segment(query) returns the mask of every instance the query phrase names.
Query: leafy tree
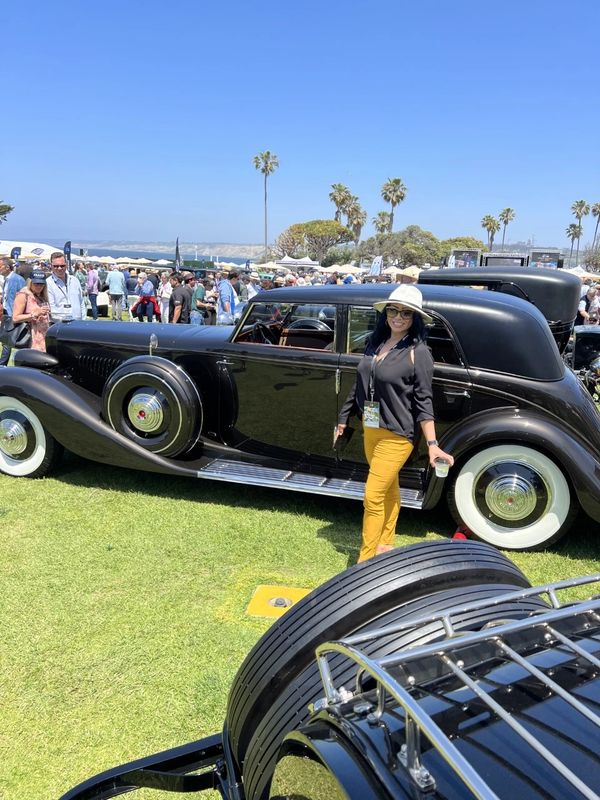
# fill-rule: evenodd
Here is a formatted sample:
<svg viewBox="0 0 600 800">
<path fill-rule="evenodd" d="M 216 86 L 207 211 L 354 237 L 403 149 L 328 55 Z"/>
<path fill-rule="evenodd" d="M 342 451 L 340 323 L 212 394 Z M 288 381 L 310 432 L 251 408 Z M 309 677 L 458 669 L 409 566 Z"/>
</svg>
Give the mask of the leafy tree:
<svg viewBox="0 0 600 800">
<path fill-rule="evenodd" d="M 279 166 L 279 161 L 276 155 L 267 150 L 260 153 L 253 158 L 253 162 L 256 169 L 260 171 L 264 176 L 264 241 L 265 257 L 267 257 L 268 246 L 267 203 L 267 182 L 268 176 L 274 172 Z"/>
<path fill-rule="evenodd" d="M 341 223 L 342 213 L 346 213 L 346 208 L 351 196 L 350 190 L 344 185 L 340 183 L 335 183 L 331 185 L 332 190 L 329 194 L 329 199 L 333 202 L 336 207 L 334 218 L 336 222 Z"/>
<path fill-rule="evenodd" d="M 468 250 L 473 249 L 486 250 L 486 246 L 483 241 L 473 237 L 466 236 L 462 237 L 455 237 L 441 241 L 440 244 L 445 256 L 453 249 L 461 249 Z"/>
<path fill-rule="evenodd" d="M 352 231 L 334 220 L 313 220 L 303 223 L 298 223 L 290 226 L 287 230 L 294 238 L 303 241 L 305 249 L 310 257 L 320 262 L 331 247 L 353 241 L 355 237 Z"/>
<path fill-rule="evenodd" d="M 591 210 L 592 216 L 596 218 L 596 223 L 592 245 L 592 250 L 596 249 L 598 229 L 600 221 L 600 201 L 592 205 Z"/>
<path fill-rule="evenodd" d="M 0 202 L 0 224 L 6 221 L 7 217 L 14 209 L 14 207 L 1 201 Z"/>
<path fill-rule="evenodd" d="M 352 230 L 356 244 L 359 242 L 362 229 L 367 220 L 367 213 L 361 207 L 357 197 L 353 197 L 346 210 L 348 223 L 348 227 Z"/>
<path fill-rule="evenodd" d="M 503 224 L 502 246 L 501 248 L 504 252 L 504 246 L 506 229 L 509 223 L 514 220 L 515 216 L 515 211 L 511 208 L 507 207 L 499 213 L 499 221 Z"/>
<path fill-rule="evenodd" d="M 600 272 L 600 247 L 596 246 L 597 247 L 586 247 L 583 256 L 583 262 L 588 270 L 596 272 Z"/>
<path fill-rule="evenodd" d="M 394 210 L 397 205 L 404 201 L 407 191 L 407 189 L 400 178 L 391 178 L 382 185 L 381 194 L 383 200 L 391 205 L 389 232 L 391 233 L 393 229 L 394 214 Z"/>
<path fill-rule="evenodd" d="M 381 234 L 385 233 L 390 232 L 390 213 L 385 211 L 380 211 L 372 220 L 377 233 Z"/>
<path fill-rule="evenodd" d="M 297 258 L 306 255 L 303 235 L 294 235 L 289 228 L 281 233 L 276 239 L 272 249 L 274 255 L 278 258 L 282 258 L 287 255 L 293 258 Z"/>
<path fill-rule="evenodd" d="M 569 258 L 569 265 L 571 262 L 575 239 L 579 240 L 581 236 L 582 232 L 582 227 L 580 224 L 572 223 L 565 230 L 568 239 L 569 238 L 571 242 L 571 246 Z"/>
<path fill-rule="evenodd" d="M 356 255 L 361 259 L 369 260 L 379 255 L 383 255 L 386 262 L 391 263 L 398 261 L 401 265 L 431 263 L 439 263 L 444 253 L 441 243 L 431 232 L 422 229 L 416 225 L 411 225 L 397 233 L 379 234 L 361 243 L 357 248 Z"/>
<path fill-rule="evenodd" d="M 330 248 L 324 257 L 321 261 L 321 265 L 324 267 L 331 266 L 334 264 L 344 265 L 349 264 L 356 258 L 356 249 L 352 246 L 339 246 Z"/>
<path fill-rule="evenodd" d="M 590 205 L 584 200 L 579 200 L 572 203 L 571 210 L 577 220 L 579 231 L 577 238 L 577 243 L 576 266 L 579 262 L 579 254 L 580 240 L 583 230 L 581 223 L 582 218 L 590 213 Z"/>
<path fill-rule="evenodd" d="M 494 238 L 496 234 L 500 228 L 500 224 L 496 218 L 491 215 L 487 215 L 482 218 L 481 222 L 481 226 L 487 231 L 488 237 L 488 245 L 490 252 L 493 248 Z"/>
</svg>

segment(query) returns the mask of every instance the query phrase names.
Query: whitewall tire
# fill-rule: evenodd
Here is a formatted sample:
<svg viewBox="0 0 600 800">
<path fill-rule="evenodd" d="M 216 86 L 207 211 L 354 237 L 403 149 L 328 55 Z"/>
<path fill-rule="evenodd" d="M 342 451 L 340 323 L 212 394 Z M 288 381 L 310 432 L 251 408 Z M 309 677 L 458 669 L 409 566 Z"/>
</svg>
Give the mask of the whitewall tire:
<svg viewBox="0 0 600 800">
<path fill-rule="evenodd" d="M 61 448 L 45 429 L 36 414 L 23 403 L 15 398 L 4 396 L 0 398 L 0 472 L 16 477 L 41 477 L 51 470 L 61 452 Z"/>
<path fill-rule="evenodd" d="M 448 500 L 455 518 L 461 522 L 479 539 L 501 548 L 512 550 L 541 549 L 560 538 L 568 530 L 578 510 L 577 505 L 573 506 L 569 485 L 559 466 L 545 455 L 531 448 L 517 444 L 504 444 L 487 448 L 473 455 L 462 465 L 450 490 Z"/>
</svg>

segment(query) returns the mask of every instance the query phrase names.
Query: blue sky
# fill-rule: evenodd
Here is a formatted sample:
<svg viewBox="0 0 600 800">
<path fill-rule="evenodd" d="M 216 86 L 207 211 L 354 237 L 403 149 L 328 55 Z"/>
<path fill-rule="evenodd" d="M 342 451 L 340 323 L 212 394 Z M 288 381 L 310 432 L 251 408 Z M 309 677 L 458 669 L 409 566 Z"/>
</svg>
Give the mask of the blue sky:
<svg viewBox="0 0 600 800">
<path fill-rule="evenodd" d="M 3 133 L 0 154 L 0 198 L 17 208 L 0 229 L 1 238 L 109 239 L 262 242 L 262 177 L 252 166 L 252 156 L 267 148 L 279 155 L 280 168 L 270 179 L 270 240 L 292 223 L 334 215 L 328 194 L 334 181 L 349 185 L 371 218 L 384 207 L 379 188 L 388 177 L 401 177 L 408 188 L 407 200 L 396 210 L 395 229 L 414 222 L 441 237 L 482 234 L 480 217 L 511 205 L 517 214 L 508 237 L 563 246 L 573 200 L 600 201 L 598 74 L 599 0 L 525 0 L 488 3 L 483 0 L 382 0 L 375 4 L 353 0 L 243 1 L 208 3 L 204 0 L 105 0 L 99 4 L 72 0 L 22 0 L 1 5 Z M 584 242 L 592 238 L 593 224 L 584 220 Z M 373 233 L 370 221 L 362 236 Z"/>
</svg>

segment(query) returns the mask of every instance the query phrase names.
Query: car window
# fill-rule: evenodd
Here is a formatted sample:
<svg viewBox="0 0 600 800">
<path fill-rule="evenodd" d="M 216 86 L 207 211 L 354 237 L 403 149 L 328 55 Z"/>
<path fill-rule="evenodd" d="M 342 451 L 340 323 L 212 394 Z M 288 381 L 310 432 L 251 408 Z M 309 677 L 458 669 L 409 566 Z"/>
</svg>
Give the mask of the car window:
<svg viewBox="0 0 600 800">
<path fill-rule="evenodd" d="M 254 303 L 243 320 L 242 328 L 238 330 L 235 341 L 240 342 L 276 345 L 282 347 L 291 347 L 307 349 L 334 350 L 336 323 L 336 310 L 334 306 L 327 306 L 322 304 Z"/>
<path fill-rule="evenodd" d="M 349 309 L 348 331 L 345 352 L 350 353 L 362 354 L 365 350 L 367 339 L 374 329 L 377 321 L 377 312 L 371 307 L 360 307 L 356 306 Z M 435 362 L 447 364 L 462 365 L 463 361 L 457 348 L 452 334 L 441 320 L 436 320 L 432 327 L 428 328 L 427 342 Z"/>
<path fill-rule="evenodd" d="M 345 352 L 350 353 L 363 354 L 366 346 L 366 341 L 368 337 L 374 329 L 377 321 L 377 312 L 371 307 L 363 307 L 353 306 L 349 308 L 347 338 Z"/>
<path fill-rule="evenodd" d="M 443 322 L 437 319 L 432 326 L 428 328 L 427 343 L 431 351 L 434 362 L 453 365 L 463 365 L 463 361 L 457 348 L 452 334 Z"/>
</svg>

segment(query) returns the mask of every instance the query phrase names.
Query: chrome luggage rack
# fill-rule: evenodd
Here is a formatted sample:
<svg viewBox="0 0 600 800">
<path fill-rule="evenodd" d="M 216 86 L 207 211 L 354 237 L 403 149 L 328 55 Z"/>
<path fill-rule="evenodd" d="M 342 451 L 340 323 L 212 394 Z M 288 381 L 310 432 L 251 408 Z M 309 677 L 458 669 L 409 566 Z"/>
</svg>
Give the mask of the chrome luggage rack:
<svg viewBox="0 0 600 800">
<path fill-rule="evenodd" d="M 436 778 L 422 762 L 421 736 L 425 737 L 474 796 L 483 800 L 492 800 L 499 797 L 416 698 L 422 688 L 426 694 L 434 681 L 442 676 L 452 678 L 461 689 L 469 689 L 487 711 L 508 725 L 511 730 L 583 797 L 598 800 L 599 795 L 480 685 L 483 662 L 490 659 L 518 666 L 526 676 L 538 681 L 546 696 L 560 697 L 578 716 L 600 729 L 600 717 L 551 677 L 553 670 L 542 671 L 526 657 L 551 649 L 586 663 L 593 679 L 600 674 L 600 595 L 584 601 L 562 603 L 556 592 L 600 581 L 600 573 L 502 594 L 495 597 L 455 606 L 441 612 L 417 617 L 408 622 L 393 624 L 319 646 L 315 652 L 326 697 L 315 705 L 316 709 L 334 705 L 342 716 L 359 711 L 358 697 L 367 697 L 362 682 L 368 676 L 375 680 L 374 702 L 361 705 L 369 711 L 367 718 L 370 724 L 379 724 L 388 702 L 395 701 L 404 716 L 404 740 L 398 758 L 418 789 L 426 793 L 436 790 Z M 499 619 L 474 632 L 457 631 L 455 618 L 467 612 L 493 609 L 498 604 L 538 597 L 549 604 L 519 620 Z M 428 625 L 439 622 L 443 628 L 443 638 L 430 644 L 410 648 L 379 658 L 371 658 L 359 647 L 371 641 Z M 338 653 L 357 665 L 354 691 L 334 687 L 330 658 Z"/>
</svg>

